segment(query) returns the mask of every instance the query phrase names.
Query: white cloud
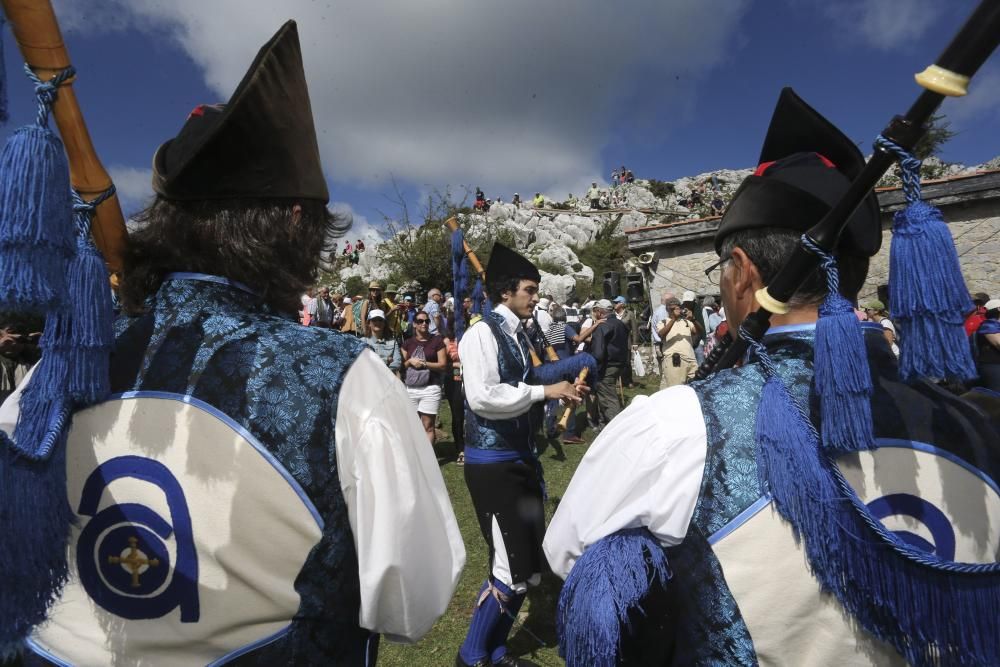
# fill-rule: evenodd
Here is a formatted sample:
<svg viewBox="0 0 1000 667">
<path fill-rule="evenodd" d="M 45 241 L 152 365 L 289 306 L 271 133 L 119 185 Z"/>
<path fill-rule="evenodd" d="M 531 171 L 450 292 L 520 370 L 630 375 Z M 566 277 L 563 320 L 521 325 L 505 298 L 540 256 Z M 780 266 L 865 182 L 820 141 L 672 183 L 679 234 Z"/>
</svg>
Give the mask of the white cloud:
<svg viewBox="0 0 1000 667">
<path fill-rule="evenodd" d="M 844 2 L 832 3 L 824 1 L 818 2 L 825 14 L 833 20 L 834 26 L 850 42 L 860 42 L 870 47 L 885 51 L 895 50 L 908 44 L 916 43 L 948 7 L 946 3 L 935 0 L 878 0 L 852 0 Z"/>
<path fill-rule="evenodd" d="M 153 197 L 152 184 L 152 170 L 131 167 L 120 165 L 111 165 L 108 170 L 113 182 L 124 213 L 127 217 L 138 212 Z"/>
<path fill-rule="evenodd" d="M 576 191 L 581 174 L 597 174 L 606 129 L 641 120 L 640 113 L 612 116 L 612 104 L 642 90 L 661 121 L 655 130 L 664 134 L 690 111 L 698 79 L 721 62 L 747 0 L 637 0 L 626 3 L 587 0 L 565 3 L 512 0 L 473 3 L 466 0 L 372 0 L 368 2 L 289 0 L 279 3 L 272 0 L 105 0 L 101 3 L 57 0 L 58 10 L 66 28 L 91 31 L 137 28 L 160 40 L 173 40 L 203 69 L 205 80 L 221 101 L 227 99 L 260 46 L 289 16 L 298 22 L 325 168 L 334 181 L 387 190 L 390 174 L 408 184 L 470 184 L 507 193 L 521 183 Z"/>
<path fill-rule="evenodd" d="M 946 99 L 942 106 L 942 110 L 950 121 L 955 125 L 954 129 L 962 130 L 975 127 L 977 123 L 1000 120 L 1000 63 L 993 61 L 987 64 L 970 82 L 968 95 L 963 97 Z"/>
<path fill-rule="evenodd" d="M 333 202 L 328 206 L 334 212 L 351 218 L 353 221 L 350 229 L 341 241 L 340 245 L 343 246 L 342 240 L 348 240 L 353 244 L 358 239 L 362 239 L 366 245 L 372 245 L 384 241 L 384 234 L 364 216 L 357 213 L 349 203 L 343 202 Z"/>
</svg>

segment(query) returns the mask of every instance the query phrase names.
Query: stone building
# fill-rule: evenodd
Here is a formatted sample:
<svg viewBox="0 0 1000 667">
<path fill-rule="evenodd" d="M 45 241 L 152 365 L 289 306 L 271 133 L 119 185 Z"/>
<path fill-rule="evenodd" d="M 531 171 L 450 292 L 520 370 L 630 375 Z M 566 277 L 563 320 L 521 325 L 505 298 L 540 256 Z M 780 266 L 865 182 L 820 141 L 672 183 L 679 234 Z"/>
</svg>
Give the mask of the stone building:
<svg viewBox="0 0 1000 667">
<path fill-rule="evenodd" d="M 923 183 L 923 199 L 940 208 L 954 238 L 965 278 L 971 292 L 985 292 L 993 297 L 1000 297 L 1000 175 L 998 170 Z M 678 295 L 688 289 L 700 295 L 718 295 L 718 288 L 706 279 L 704 269 L 717 261 L 712 241 L 719 224 L 719 216 L 651 226 L 626 231 L 629 249 L 635 254 L 653 253 L 654 259 L 648 266 L 647 279 L 652 278 L 651 295 L 656 303 L 665 290 Z M 905 207 L 905 199 L 900 188 L 879 190 L 878 197 L 882 215 L 883 239 L 881 250 L 872 260 L 868 278 L 859 297 L 861 301 L 876 297 L 881 292 L 883 300 L 888 275 L 892 217 L 894 212 Z"/>
</svg>

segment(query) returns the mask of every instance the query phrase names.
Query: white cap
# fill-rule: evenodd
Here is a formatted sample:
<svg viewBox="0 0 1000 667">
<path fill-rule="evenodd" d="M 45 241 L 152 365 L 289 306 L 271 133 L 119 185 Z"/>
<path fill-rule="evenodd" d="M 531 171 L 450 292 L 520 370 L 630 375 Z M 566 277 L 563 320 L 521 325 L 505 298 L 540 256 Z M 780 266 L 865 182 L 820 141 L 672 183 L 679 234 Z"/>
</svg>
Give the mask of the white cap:
<svg viewBox="0 0 1000 667">
<path fill-rule="evenodd" d="M 684 302 L 688 302 L 695 301 L 696 296 L 693 291 L 688 290 L 683 293 L 681 301 Z"/>
<path fill-rule="evenodd" d="M 984 306 L 987 311 L 995 309 L 1000 309 L 1000 299 L 992 299 L 987 301 Z"/>
<path fill-rule="evenodd" d="M 449 297 L 445 300 L 444 304 L 446 308 L 454 308 L 454 299 L 453 297 Z"/>
<path fill-rule="evenodd" d="M 538 306 L 539 310 L 545 310 L 547 311 L 549 307 L 551 302 L 548 298 L 543 297 L 539 299 Z"/>
<path fill-rule="evenodd" d="M 352 302 L 350 297 L 344 297 L 343 302 L 343 304 L 348 305 L 350 305 Z"/>
<path fill-rule="evenodd" d="M 610 300 L 602 299 L 596 302 L 595 307 L 607 310 L 611 310 L 613 306 Z"/>
<path fill-rule="evenodd" d="M 385 319 L 385 314 L 383 310 L 379 309 L 374 309 L 369 312 L 367 316 L 367 320 L 371 320 L 377 318 Z"/>
<path fill-rule="evenodd" d="M 579 308 L 586 310 L 592 309 L 595 304 L 595 302 L 591 300 L 586 302 Z"/>
</svg>

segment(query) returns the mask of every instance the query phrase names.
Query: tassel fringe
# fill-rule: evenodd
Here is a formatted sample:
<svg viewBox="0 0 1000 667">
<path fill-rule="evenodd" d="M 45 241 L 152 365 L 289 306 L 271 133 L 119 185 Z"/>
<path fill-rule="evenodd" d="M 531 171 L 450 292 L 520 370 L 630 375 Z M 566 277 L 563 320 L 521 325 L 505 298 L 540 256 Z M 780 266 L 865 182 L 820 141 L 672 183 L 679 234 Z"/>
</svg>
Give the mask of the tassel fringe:
<svg viewBox="0 0 1000 667">
<path fill-rule="evenodd" d="M 672 577 L 665 552 L 649 531 L 643 528 L 623 530 L 604 538 L 587 549 L 571 570 L 560 595 L 557 611 L 557 631 L 561 655 L 569 667 L 610 667 L 617 664 L 622 631 L 630 629 L 628 614 L 647 595 L 654 579 L 665 586 Z"/>
<path fill-rule="evenodd" d="M 592 383 L 596 381 L 597 373 L 597 362 L 589 353 L 579 353 L 557 361 L 546 361 L 540 366 L 531 368 L 531 374 L 534 384 L 553 384 L 565 380 L 573 381 L 585 367 L 589 369 L 588 380 Z"/>
</svg>

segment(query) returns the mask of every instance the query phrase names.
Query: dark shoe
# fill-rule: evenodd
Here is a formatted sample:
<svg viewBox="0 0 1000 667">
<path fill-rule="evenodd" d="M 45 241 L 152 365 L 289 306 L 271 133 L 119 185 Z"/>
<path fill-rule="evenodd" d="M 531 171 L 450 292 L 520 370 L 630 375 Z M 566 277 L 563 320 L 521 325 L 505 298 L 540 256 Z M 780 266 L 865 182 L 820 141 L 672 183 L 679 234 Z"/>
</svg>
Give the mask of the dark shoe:
<svg viewBox="0 0 1000 667">
<path fill-rule="evenodd" d="M 470 665 L 464 661 L 459 653 L 456 653 L 455 667 L 489 667 L 493 664 L 488 656 Z"/>
<path fill-rule="evenodd" d="M 562 438 L 562 442 L 566 444 L 582 444 L 586 441 L 580 437 L 575 435 L 567 435 Z"/>
</svg>

